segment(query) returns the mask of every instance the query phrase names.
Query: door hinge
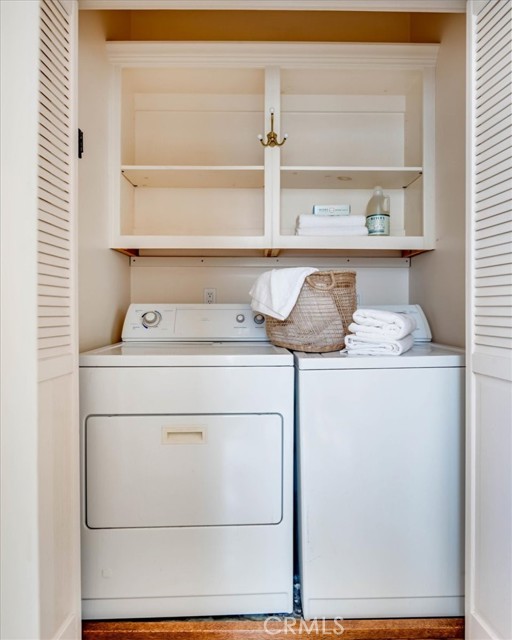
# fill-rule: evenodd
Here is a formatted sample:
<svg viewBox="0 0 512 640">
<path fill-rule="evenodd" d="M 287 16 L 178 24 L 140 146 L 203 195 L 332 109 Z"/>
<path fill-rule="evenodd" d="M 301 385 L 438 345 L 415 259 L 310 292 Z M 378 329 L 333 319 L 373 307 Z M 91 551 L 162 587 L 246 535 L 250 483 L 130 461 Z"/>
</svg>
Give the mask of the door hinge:
<svg viewBox="0 0 512 640">
<path fill-rule="evenodd" d="M 84 135 L 82 130 L 78 128 L 78 158 L 81 159 L 83 155 L 84 149 Z"/>
</svg>

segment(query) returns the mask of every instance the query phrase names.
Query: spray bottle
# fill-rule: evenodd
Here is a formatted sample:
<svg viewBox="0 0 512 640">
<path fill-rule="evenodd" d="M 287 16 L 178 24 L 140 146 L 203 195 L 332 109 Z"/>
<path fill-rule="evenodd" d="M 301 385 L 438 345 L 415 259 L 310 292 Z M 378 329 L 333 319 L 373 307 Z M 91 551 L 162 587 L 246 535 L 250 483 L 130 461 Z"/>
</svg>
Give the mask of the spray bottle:
<svg viewBox="0 0 512 640">
<path fill-rule="evenodd" d="M 375 186 L 373 194 L 367 205 L 366 218 L 366 225 L 368 229 L 368 235 L 379 236 L 388 236 L 390 232 L 390 201 L 389 196 L 383 194 L 382 186 Z"/>
</svg>

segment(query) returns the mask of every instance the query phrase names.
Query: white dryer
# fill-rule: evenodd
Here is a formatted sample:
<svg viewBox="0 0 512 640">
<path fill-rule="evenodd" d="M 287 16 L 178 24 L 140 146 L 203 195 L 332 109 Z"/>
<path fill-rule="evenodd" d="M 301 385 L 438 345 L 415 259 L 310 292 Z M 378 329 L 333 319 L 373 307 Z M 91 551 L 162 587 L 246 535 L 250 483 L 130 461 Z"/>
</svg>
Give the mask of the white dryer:
<svg viewBox="0 0 512 640">
<path fill-rule="evenodd" d="M 360 618 L 458 616 L 464 613 L 464 518 L 464 352 L 423 341 L 401 356 L 350 356 L 336 352 L 323 354 L 295 353 L 297 376 L 297 415 L 299 542 L 302 605 L 305 618 L 322 617 Z M 422 320 L 418 340 L 427 338 L 428 328 Z"/>
<path fill-rule="evenodd" d="M 293 426 L 294 374 L 292 353 L 267 343 L 263 317 L 253 313 L 248 305 L 143 305 L 131 305 L 125 321 L 122 343 L 81 354 L 80 367 L 82 494 L 82 590 L 84 618 L 161 617 L 289 612 L 293 609 Z"/>
</svg>

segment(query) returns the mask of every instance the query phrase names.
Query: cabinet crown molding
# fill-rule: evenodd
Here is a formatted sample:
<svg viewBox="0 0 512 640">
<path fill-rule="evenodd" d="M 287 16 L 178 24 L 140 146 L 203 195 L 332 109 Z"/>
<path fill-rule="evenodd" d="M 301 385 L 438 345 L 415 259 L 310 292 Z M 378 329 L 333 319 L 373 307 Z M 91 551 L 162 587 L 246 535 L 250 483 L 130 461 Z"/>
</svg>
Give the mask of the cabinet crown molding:
<svg viewBox="0 0 512 640">
<path fill-rule="evenodd" d="M 232 42 L 228 43 L 206 42 L 119 42 L 106 43 L 109 61 L 119 66 L 142 67 L 150 65 L 157 66 L 192 66 L 205 64 L 209 66 L 251 67 L 278 66 L 292 68 L 340 66 L 402 68 L 435 67 L 439 45 L 435 44 L 390 44 L 386 43 L 372 44 L 346 43 L 249 43 Z"/>
<path fill-rule="evenodd" d="M 253 10 L 327 11 L 369 11 L 404 12 L 466 13 L 466 0 L 294 0 L 146 0 L 79 0 L 79 10 L 104 10 L 108 9 L 129 10 Z"/>
</svg>

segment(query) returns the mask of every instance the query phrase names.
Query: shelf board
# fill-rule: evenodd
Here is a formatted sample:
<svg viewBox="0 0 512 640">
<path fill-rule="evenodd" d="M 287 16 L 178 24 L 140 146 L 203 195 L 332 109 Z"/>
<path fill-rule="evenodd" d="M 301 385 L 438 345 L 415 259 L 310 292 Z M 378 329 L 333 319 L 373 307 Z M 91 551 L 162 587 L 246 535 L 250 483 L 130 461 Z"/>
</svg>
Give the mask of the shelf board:
<svg viewBox="0 0 512 640">
<path fill-rule="evenodd" d="M 372 189 L 378 184 L 384 189 L 403 189 L 422 176 L 422 167 L 356 167 L 334 166 L 313 167 L 295 166 L 281 166 L 281 188 L 288 189 Z"/>
<path fill-rule="evenodd" d="M 141 166 L 125 165 L 121 167 L 122 174 L 134 187 L 168 188 L 264 188 L 264 166 Z"/>
<path fill-rule="evenodd" d="M 282 249 L 326 249 L 375 250 L 422 251 L 434 248 L 429 246 L 424 237 L 420 236 L 300 236 L 289 234 L 291 235 L 281 235 L 274 241 L 274 245 Z"/>
<path fill-rule="evenodd" d="M 243 236 L 224 235 L 214 236 L 156 235 L 121 235 L 113 238 L 110 247 L 114 249 L 134 250 L 149 249 L 160 249 L 165 250 L 169 249 L 188 250 L 223 249 L 267 249 L 271 244 L 270 237 L 261 235 Z"/>
</svg>

